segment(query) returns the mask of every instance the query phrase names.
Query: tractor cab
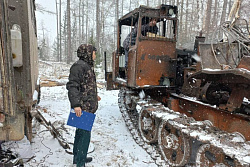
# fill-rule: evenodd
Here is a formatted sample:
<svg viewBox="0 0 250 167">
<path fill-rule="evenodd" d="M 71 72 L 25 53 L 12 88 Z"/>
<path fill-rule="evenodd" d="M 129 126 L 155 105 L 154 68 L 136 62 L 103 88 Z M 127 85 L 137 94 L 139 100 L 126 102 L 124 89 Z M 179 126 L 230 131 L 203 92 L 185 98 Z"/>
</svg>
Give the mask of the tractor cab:
<svg viewBox="0 0 250 167">
<path fill-rule="evenodd" d="M 154 8 L 143 6 L 139 7 L 125 15 L 118 20 L 117 37 L 117 49 L 112 56 L 112 73 L 107 73 L 108 89 L 110 89 L 121 86 L 136 87 L 136 88 L 152 86 L 173 86 L 175 81 L 176 61 L 176 45 L 177 23 L 177 16 L 178 12 L 176 6 L 166 5 L 161 5 L 160 7 Z M 149 30 L 152 28 L 150 21 L 152 20 L 156 21 L 157 32 Z M 128 47 L 123 47 L 124 40 L 128 41 Z M 125 55 L 126 50 L 128 54 L 127 59 Z"/>
</svg>

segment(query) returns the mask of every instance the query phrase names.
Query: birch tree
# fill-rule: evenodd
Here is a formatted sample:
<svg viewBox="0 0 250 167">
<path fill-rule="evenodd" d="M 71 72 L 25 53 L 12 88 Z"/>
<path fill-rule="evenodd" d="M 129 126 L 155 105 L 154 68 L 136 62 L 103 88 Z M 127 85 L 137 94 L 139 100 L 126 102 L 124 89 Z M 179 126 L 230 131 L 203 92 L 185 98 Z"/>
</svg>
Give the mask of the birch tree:
<svg viewBox="0 0 250 167">
<path fill-rule="evenodd" d="M 99 7 L 100 1 L 98 0 L 96 0 L 96 47 L 99 51 L 99 45 L 100 39 L 99 41 L 100 37 L 100 24 L 99 15 L 100 11 Z"/>
<path fill-rule="evenodd" d="M 89 21 L 88 15 L 89 17 L 88 12 L 88 2 L 87 0 L 86 9 L 86 43 L 88 43 L 88 19 Z"/>
<path fill-rule="evenodd" d="M 85 21 L 84 17 L 85 19 L 85 4 L 84 0 L 82 2 L 82 15 L 81 13 L 82 19 L 82 29 L 81 33 L 82 43 L 85 39 L 84 30 Z"/>
<path fill-rule="evenodd" d="M 67 64 L 70 64 L 72 58 L 71 47 L 71 20 L 70 16 L 71 18 L 70 12 L 71 14 L 70 9 L 70 0 L 67 0 Z"/>
<path fill-rule="evenodd" d="M 214 12 L 212 22 L 213 28 L 216 28 L 217 26 L 217 12 L 218 4 L 218 0 L 215 0 L 214 7 Z"/>
<path fill-rule="evenodd" d="M 62 41 L 61 26 L 61 15 L 62 5 L 61 0 L 59 0 L 59 61 L 62 61 Z"/>
<path fill-rule="evenodd" d="M 56 52 L 56 58 L 58 62 L 60 60 L 59 53 L 59 18 L 58 14 L 59 16 L 58 11 L 58 7 L 57 0 L 55 0 L 56 8 L 56 16 L 57 24 L 56 28 L 57 30 L 57 34 L 56 39 L 57 37 L 56 44 L 56 49 L 57 47 Z"/>
<path fill-rule="evenodd" d="M 224 0 L 223 5 L 221 17 L 220 23 L 221 25 L 224 21 L 225 23 L 226 14 L 227 8 L 228 0 Z"/>
<path fill-rule="evenodd" d="M 82 31 L 81 28 L 82 28 L 81 25 L 81 10 L 82 0 L 79 0 L 78 8 L 79 6 L 78 11 L 78 40 L 79 38 L 78 44 L 81 44 L 82 42 L 82 35 L 80 34 L 82 34 L 81 31 Z"/>
</svg>

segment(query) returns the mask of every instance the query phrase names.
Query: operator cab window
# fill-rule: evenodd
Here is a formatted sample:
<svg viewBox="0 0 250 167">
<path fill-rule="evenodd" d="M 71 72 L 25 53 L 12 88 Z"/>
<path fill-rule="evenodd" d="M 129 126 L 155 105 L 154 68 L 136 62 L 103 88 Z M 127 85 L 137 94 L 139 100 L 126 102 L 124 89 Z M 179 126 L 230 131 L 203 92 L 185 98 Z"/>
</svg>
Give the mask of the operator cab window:
<svg viewBox="0 0 250 167">
<path fill-rule="evenodd" d="M 143 17 L 142 20 L 142 27 L 141 32 L 142 30 L 141 37 L 143 38 L 147 38 L 147 37 L 159 39 L 170 39 L 170 40 L 175 38 L 175 26 L 176 21 L 172 20 L 169 20 L 165 18 L 157 18 Z M 150 20 L 151 21 L 151 25 L 149 29 L 145 28 L 143 28 L 145 25 L 150 24 Z M 152 26 L 152 20 L 155 20 L 156 22 L 155 26 Z M 149 32 L 146 32 L 147 31 Z"/>
<path fill-rule="evenodd" d="M 136 31 L 134 30 L 137 29 L 137 26 L 133 26 L 123 25 L 121 27 L 121 37 L 120 35 L 121 41 L 121 47 L 123 48 L 121 54 L 122 52 L 122 54 L 119 59 L 119 67 L 125 67 L 125 49 L 123 44 L 127 37 L 127 39 L 129 44 L 129 48 L 131 48 L 131 46 L 134 46 L 136 41 L 136 35 L 138 34 L 133 35 L 132 31 Z"/>
</svg>

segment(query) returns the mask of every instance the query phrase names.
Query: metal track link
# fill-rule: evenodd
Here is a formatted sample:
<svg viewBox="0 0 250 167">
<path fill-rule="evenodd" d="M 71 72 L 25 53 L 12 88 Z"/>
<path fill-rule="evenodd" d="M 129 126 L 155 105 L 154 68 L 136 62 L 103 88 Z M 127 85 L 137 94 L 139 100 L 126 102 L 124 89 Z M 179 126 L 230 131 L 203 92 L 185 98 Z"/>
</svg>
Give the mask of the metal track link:
<svg viewBox="0 0 250 167">
<path fill-rule="evenodd" d="M 191 150 L 190 150 L 192 142 L 189 141 L 200 141 L 200 146 L 195 155 L 196 156 L 194 164 L 189 164 L 189 165 L 199 166 L 203 166 L 207 159 L 213 160 L 213 156 L 217 156 L 219 160 L 222 157 L 227 157 L 228 161 L 229 162 L 222 161 L 215 164 L 221 166 L 225 163 L 230 166 L 250 166 L 248 160 L 250 157 L 250 142 L 248 141 L 246 142 L 239 134 L 235 133 L 228 133 L 220 130 L 216 128 L 208 121 L 196 121 L 191 117 L 187 117 L 186 115 L 175 112 L 166 107 L 159 102 L 148 99 L 142 101 L 137 101 L 137 107 L 139 108 L 140 112 L 145 111 L 160 122 L 157 128 L 157 132 L 158 136 L 157 140 L 158 144 L 148 144 L 141 135 L 138 124 L 139 120 L 138 113 L 134 111 L 127 110 L 125 102 L 126 94 L 126 89 L 121 89 L 119 95 L 119 107 L 126 124 L 136 143 L 142 147 L 151 157 L 155 162 L 156 165 L 161 166 L 185 166 L 182 164 L 188 164 L 191 154 Z M 185 146 L 185 153 L 182 157 L 184 158 L 179 161 L 179 165 L 174 162 L 167 161 L 166 155 L 161 153 L 164 151 L 162 141 L 164 138 L 161 139 L 160 133 L 166 131 L 166 127 L 172 128 L 176 133 L 177 137 L 183 137 L 181 139 Z M 213 153 L 210 155 L 206 154 L 209 152 Z M 165 151 L 165 153 L 169 151 Z"/>
<path fill-rule="evenodd" d="M 168 167 L 168 165 L 166 165 L 166 163 L 163 159 L 161 154 L 160 153 L 159 149 L 156 145 L 152 145 L 148 144 L 145 142 L 143 140 L 138 129 L 138 116 L 132 112 L 127 110 L 124 101 L 126 89 L 121 89 L 119 95 L 118 95 L 119 97 L 118 104 L 123 117 L 127 127 L 136 143 L 144 149 L 150 156 L 157 166 L 162 167 Z"/>
</svg>

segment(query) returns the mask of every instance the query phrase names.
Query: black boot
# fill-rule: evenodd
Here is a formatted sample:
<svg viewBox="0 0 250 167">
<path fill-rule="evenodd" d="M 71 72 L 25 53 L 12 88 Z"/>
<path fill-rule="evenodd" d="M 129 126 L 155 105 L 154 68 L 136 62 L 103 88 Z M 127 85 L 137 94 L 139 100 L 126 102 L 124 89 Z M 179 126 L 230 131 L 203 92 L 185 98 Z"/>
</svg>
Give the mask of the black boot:
<svg viewBox="0 0 250 167">
<path fill-rule="evenodd" d="M 85 163 L 88 163 L 92 161 L 92 157 L 87 157 L 85 161 Z"/>
</svg>

